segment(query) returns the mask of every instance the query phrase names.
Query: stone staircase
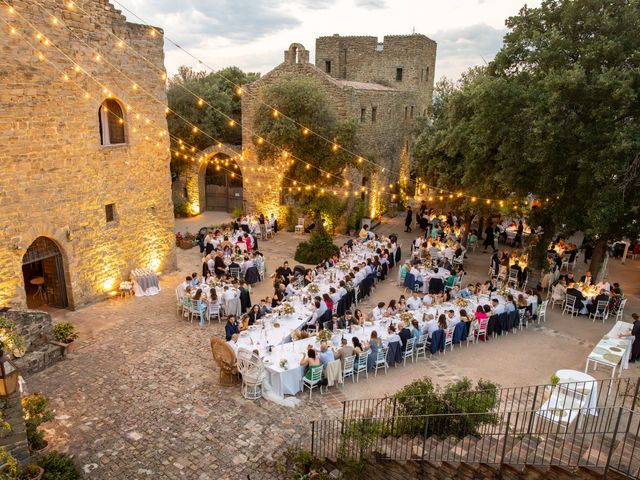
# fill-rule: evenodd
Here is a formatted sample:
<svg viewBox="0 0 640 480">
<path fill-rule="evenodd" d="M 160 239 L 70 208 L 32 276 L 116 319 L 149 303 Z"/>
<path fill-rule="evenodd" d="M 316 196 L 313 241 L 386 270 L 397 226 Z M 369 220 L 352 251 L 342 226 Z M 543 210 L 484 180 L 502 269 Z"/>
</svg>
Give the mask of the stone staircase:
<svg viewBox="0 0 640 480">
<path fill-rule="evenodd" d="M 589 479 L 604 478 L 607 459 L 612 445 L 609 440 L 597 435 L 571 435 L 570 440 L 562 435 L 550 435 L 545 438 L 524 435 L 520 439 L 510 435 L 477 437 L 469 436 L 459 439 L 452 437 L 443 439 L 408 437 L 397 439 L 387 445 L 382 441 L 375 446 L 372 458 L 366 462 L 362 478 L 374 480 L 443 479 Z M 606 479 L 640 479 L 640 438 L 626 433 L 621 440 L 615 441 Z M 391 460 L 393 453 L 390 448 L 397 450 L 409 447 L 413 452 L 413 458 L 405 461 Z M 327 470 L 341 469 L 342 462 L 335 460 L 327 460 Z M 424 460 L 420 459 L 424 442 Z"/>
</svg>

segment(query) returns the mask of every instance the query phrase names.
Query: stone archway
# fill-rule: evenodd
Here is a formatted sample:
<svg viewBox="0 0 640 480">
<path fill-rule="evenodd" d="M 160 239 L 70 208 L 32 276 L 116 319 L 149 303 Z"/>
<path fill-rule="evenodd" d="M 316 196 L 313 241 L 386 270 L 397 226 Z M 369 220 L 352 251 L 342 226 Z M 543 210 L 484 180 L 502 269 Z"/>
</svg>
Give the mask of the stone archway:
<svg viewBox="0 0 640 480">
<path fill-rule="evenodd" d="M 229 194 L 232 195 L 229 202 L 229 211 L 236 207 L 243 208 L 244 204 L 244 197 L 242 189 L 242 174 L 240 166 L 236 160 L 240 158 L 241 153 L 232 146 L 224 144 L 217 144 L 200 152 L 200 162 L 194 162 L 185 175 L 185 183 L 184 183 L 190 211 L 194 214 L 198 214 L 213 207 L 207 205 L 207 173 L 209 165 L 216 165 L 216 161 L 218 162 L 222 161 L 220 171 L 232 170 L 228 172 L 231 188 L 238 189 Z M 222 210 L 227 210 L 226 202 L 224 205 L 220 205 L 217 209 Z M 237 172 L 232 178 L 231 172 Z M 225 166 L 223 162 L 227 162 L 230 164 Z"/>
<path fill-rule="evenodd" d="M 22 270 L 26 300 L 28 308 L 35 308 L 46 305 L 58 308 L 69 308 L 69 299 L 63 253 L 58 243 L 46 236 L 38 236 L 29 246 L 22 258 Z"/>
<path fill-rule="evenodd" d="M 201 163 L 198 179 L 199 193 L 199 200 L 202 210 L 216 210 L 230 212 L 237 208 L 243 210 L 244 208 L 243 195 L 243 184 L 241 171 L 239 166 L 235 159 L 223 153 L 218 153 L 209 157 Z"/>
</svg>

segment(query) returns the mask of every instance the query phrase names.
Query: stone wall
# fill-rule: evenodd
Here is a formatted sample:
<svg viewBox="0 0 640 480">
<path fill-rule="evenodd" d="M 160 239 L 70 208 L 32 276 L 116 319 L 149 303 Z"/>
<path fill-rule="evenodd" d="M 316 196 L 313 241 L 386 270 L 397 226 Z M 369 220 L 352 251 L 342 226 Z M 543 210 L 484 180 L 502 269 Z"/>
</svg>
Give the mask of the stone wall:
<svg viewBox="0 0 640 480">
<path fill-rule="evenodd" d="M 414 116 L 422 116 L 431 104 L 435 74 L 436 42 L 421 34 L 384 36 L 383 42 L 379 43 L 377 37 L 369 36 L 342 36 L 337 35 L 316 38 L 316 66 L 325 71 L 325 61 L 332 61 L 331 75 L 338 79 L 380 83 L 398 90 L 410 91 L 416 94 L 415 102 L 406 106 L 414 106 Z M 402 81 L 396 80 L 396 71 L 399 67 L 403 69 Z"/>
<path fill-rule="evenodd" d="M 20 358 L 14 359 L 14 362 L 20 370 L 20 374 L 24 377 L 45 369 L 63 359 L 65 353 L 64 348 L 55 342 L 50 314 L 42 311 L 19 309 L 11 309 L 0 313 L 15 324 L 16 332 L 23 337 L 25 344 L 25 355 Z"/>
<path fill-rule="evenodd" d="M 261 211 L 267 214 L 281 210 L 279 188 L 281 184 L 274 175 L 277 170 L 276 166 L 265 165 L 259 173 L 252 133 L 255 113 L 260 105 L 258 100 L 263 90 L 281 77 L 294 75 L 312 77 L 318 80 L 323 86 L 331 108 L 340 120 L 354 119 L 358 124 L 354 151 L 376 163 L 375 167 L 368 162 L 348 173 L 351 183 L 361 186 L 362 178 L 366 176 L 366 187 L 379 190 L 371 193 L 367 199 L 370 214 L 378 215 L 382 202 L 398 201 L 389 190 L 389 185 L 400 180 L 399 171 L 408 172 L 407 155 L 411 142 L 411 129 L 416 118 L 421 115 L 427 96 L 430 103 L 433 80 L 432 73 L 428 81 L 416 83 L 412 80 L 403 83 L 401 89 L 384 79 L 384 83 L 373 72 L 382 71 L 385 64 L 391 64 L 398 56 L 412 61 L 411 65 L 417 65 L 420 61 L 412 57 L 428 58 L 429 62 L 435 63 L 435 43 L 422 35 L 406 37 L 388 37 L 389 47 L 377 66 L 368 66 L 363 52 L 360 63 L 348 64 L 349 68 L 362 69 L 357 75 L 338 76 L 335 69 L 328 75 L 324 70 L 323 55 L 331 49 L 347 48 L 347 59 L 368 49 L 374 52 L 377 41 L 375 37 L 357 37 L 348 45 L 340 42 L 354 37 L 321 37 L 317 42 L 316 66 L 306 62 L 308 54 L 300 44 L 293 44 L 285 53 L 284 62 L 253 83 L 243 87 L 247 93 L 242 99 L 243 125 L 243 169 L 251 171 L 251 184 L 244 184 L 244 194 L 249 211 Z M 295 46 L 297 61 L 292 53 Z M 401 55 L 402 47 L 409 50 Z M 408 79 L 416 72 L 410 71 Z M 375 122 L 372 116 L 375 107 Z M 268 185 L 275 187 L 269 190 Z"/>
<path fill-rule="evenodd" d="M 0 407 L 5 420 L 11 427 L 6 430 L 0 430 L 0 447 L 5 448 L 20 464 L 26 464 L 30 456 L 24 420 L 22 414 L 21 392 L 17 392 L 11 396 L 0 400 Z"/>
<path fill-rule="evenodd" d="M 17 31 L 34 41 L 28 46 L 20 35 L 9 35 L 2 26 L 2 46 L 0 50 L 0 154 L 0 262 L 0 305 L 25 306 L 26 302 L 22 271 L 22 254 L 39 235 L 54 239 L 62 253 L 70 308 L 76 308 L 103 298 L 135 267 L 148 267 L 167 272 L 176 268 L 167 127 L 165 116 L 166 101 L 162 31 L 130 23 L 106 0 L 75 0 L 82 9 L 68 10 L 63 1 L 47 1 L 44 7 L 28 0 L 8 0 L 17 12 L 11 23 Z M 109 95 L 125 107 L 126 145 L 101 146 L 98 116 L 99 105 Z M 74 71 L 72 63 L 54 47 L 38 44 L 32 27 L 27 22 L 33 23 L 42 35 L 97 79 Z M 124 39 L 151 62 L 153 67 L 118 45 L 108 30 Z M 115 203 L 116 220 L 106 223 L 105 205 Z M 62 24 L 52 25 L 54 15 L 89 45 L 83 44 Z M 56 67 L 38 58 L 39 51 Z M 65 82 L 61 70 L 70 78 Z"/>
</svg>

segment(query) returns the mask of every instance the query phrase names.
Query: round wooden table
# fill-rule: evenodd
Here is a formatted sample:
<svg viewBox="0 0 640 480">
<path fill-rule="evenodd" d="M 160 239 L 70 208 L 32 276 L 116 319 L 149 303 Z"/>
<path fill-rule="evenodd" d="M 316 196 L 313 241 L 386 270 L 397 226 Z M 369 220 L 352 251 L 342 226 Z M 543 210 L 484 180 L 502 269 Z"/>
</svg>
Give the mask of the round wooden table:
<svg viewBox="0 0 640 480">
<path fill-rule="evenodd" d="M 44 286 L 45 282 L 44 277 L 40 276 L 36 277 L 33 277 L 30 281 L 31 285 L 37 286 L 37 290 L 34 294 L 33 296 L 34 298 L 38 296 L 38 295 L 43 299 L 41 300 L 46 301 L 46 292 L 44 288 Z"/>
</svg>

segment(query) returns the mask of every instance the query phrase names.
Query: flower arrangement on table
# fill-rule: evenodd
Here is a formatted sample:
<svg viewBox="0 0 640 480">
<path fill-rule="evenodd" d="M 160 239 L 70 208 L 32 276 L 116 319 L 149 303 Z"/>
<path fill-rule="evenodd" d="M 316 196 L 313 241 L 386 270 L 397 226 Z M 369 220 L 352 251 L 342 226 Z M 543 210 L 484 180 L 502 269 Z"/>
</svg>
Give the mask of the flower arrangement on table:
<svg viewBox="0 0 640 480">
<path fill-rule="evenodd" d="M 310 336 L 309 332 L 300 330 L 294 330 L 291 335 L 292 340 L 295 341 L 308 338 Z"/>
<path fill-rule="evenodd" d="M 319 287 L 318 285 L 314 283 L 310 283 L 307 287 L 307 290 L 309 293 L 316 294 L 319 292 Z"/>
<path fill-rule="evenodd" d="M 284 370 L 288 370 L 288 362 L 286 358 L 284 358 L 280 360 L 279 364 L 280 368 Z"/>
<path fill-rule="evenodd" d="M 291 315 L 295 313 L 295 309 L 292 304 L 288 303 L 284 303 L 282 310 L 283 314 L 286 315 Z"/>
<path fill-rule="evenodd" d="M 330 342 L 332 337 L 332 332 L 329 330 L 325 329 L 318 331 L 317 337 L 320 342 Z"/>
<path fill-rule="evenodd" d="M 375 248 L 375 244 L 373 240 L 372 242 L 371 240 L 366 242 L 366 247 L 369 249 L 373 249 Z"/>
<path fill-rule="evenodd" d="M 405 324 L 409 325 L 414 320 L 414 316 L 409 312 L 403 312 L 399 315 L 400 318 Z"/>
<path fill-rule="evenodd" d="M 456 305 L 460 307 L 466 307 L 469 305 L 469 301 L 464 298 L 460 297 L 457 297 L 454 302 L 455 304 Z"/>
<path fill-rule="evenodd" d="M 350 268 L 349 263 L 344 261 L 340 261 L 342 262 L 338 262 L 337 266 L 339 270 L 344 271 L 348 271 Z"/>
</svg>

